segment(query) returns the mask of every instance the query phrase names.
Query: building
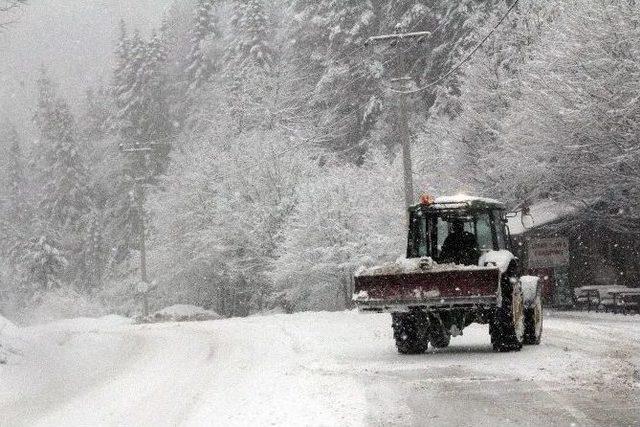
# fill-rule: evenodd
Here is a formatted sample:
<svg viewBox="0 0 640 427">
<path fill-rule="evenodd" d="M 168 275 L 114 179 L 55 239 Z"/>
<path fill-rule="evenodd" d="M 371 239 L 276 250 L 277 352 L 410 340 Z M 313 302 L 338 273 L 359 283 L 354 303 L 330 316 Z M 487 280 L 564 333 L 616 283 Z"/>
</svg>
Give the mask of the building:
<svg viewBox="0 0 640 427">
<path fill-rule="evenodd" d="M 518 214 L 509 218 L 508 224 L 512 237 L 516 254 L 521 260 L 525 274 L 535 275 L 541 278 L 545 303 L 554 306 L 568 306 L 573 304 L 573 288 L 588 285 L 622 285 L 637 288 L 640 284 L 640 263 L 638 257 L 640 250 L 640 240 L 628 234 L 616 233 L 601 229 L 588 220 L 589 216 L 574 207 L 565 205 L 552 201 L 543 201 L 532 206 L 526 215 Z"/>
</svg>

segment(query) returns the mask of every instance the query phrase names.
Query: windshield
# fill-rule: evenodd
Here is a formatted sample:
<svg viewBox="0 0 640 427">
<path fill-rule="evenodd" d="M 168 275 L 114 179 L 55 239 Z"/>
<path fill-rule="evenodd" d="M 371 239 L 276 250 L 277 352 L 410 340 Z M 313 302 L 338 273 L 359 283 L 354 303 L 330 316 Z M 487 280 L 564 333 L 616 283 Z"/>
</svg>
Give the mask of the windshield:
<svg viewBox="0 0 640 427">
<path fill-rule="evenodd" d="M 476 265 L 482 252 L 491 250 L 495 247 L 493 238 L 491 216 L 489 211 L 483 211 L 473 212 L 457 210 L 438 210 L 429 212 L 421 210 L 417 210 L 411 213 L 411 222 L 408 249 L 408 257 L 431 257 L 438 263 L 452 263 L 468 265 Z"/>
</svg>

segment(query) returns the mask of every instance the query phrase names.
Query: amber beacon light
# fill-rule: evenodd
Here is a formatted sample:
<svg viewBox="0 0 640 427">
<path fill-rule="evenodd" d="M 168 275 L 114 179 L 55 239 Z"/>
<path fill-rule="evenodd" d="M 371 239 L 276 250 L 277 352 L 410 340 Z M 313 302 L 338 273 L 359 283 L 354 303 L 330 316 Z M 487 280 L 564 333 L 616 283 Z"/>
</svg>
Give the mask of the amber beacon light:
<svg viewBox="0 0 640 427">
<path fill-rule="evenodd" d="M 435 202 L 435 198 L 431 195 L 427 194 L 422 194 L 420 197 L 420 204 L 423 205 L 430 205 L 434 203 Z"/>
</svg>

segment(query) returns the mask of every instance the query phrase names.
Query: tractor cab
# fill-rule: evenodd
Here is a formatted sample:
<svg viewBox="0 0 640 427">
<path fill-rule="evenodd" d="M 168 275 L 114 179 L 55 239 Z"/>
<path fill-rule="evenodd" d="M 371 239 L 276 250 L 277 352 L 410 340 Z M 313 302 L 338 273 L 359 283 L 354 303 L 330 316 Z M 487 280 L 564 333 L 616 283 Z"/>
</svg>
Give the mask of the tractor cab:
<svg viewBox="0 0 640 427">
<path fill-rule="evenodd" d="M 453 263 L 463 265 L 477 265 L 482 254 L 487 252 L 510 249 L 510 241 L 506 221 L 506 208 L 501 202 L 491 199 L 467 196 L 458 196 L 433 198 L 429 196 L 422 196 L 419 204 L 409 208 L 409 228 L 407 252 L 407 258 L 430 257 L 439 264 Z"/>
</svg>

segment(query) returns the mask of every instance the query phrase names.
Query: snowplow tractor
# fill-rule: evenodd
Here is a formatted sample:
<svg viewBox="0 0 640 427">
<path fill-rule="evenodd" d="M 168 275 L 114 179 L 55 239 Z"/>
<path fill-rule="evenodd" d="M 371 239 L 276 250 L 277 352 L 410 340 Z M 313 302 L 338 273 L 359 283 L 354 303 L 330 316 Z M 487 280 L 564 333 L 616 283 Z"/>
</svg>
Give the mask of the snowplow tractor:
<svg viewBox="0 0 640 427">
<path fill-rule="evenodd" d="M 406 257 L 382 265 L 359 268 L 354 277 L 355 289 L 353 299 L 359 310 L 365 312 L 386 312 L 392 314 L 392 326 L 398 352 L 405 354 L 424 353 L 428 348 L 441 349 L 448 346 L 452 338 L 463 334 L 463 330 L 472 323 L 488 324 L 491 344 L 496 351 L 518 351 L 525 344 L 540 344 L 542 332 L 542 315 L 541 290 L 536 277 L 521 277 L 520 264 L 512 252 L 505 205 L 497 200 L 468 196 L 439 197 L 422 197 L 421 203 L 409 208 L 409 225 Z"/>
</svg>

